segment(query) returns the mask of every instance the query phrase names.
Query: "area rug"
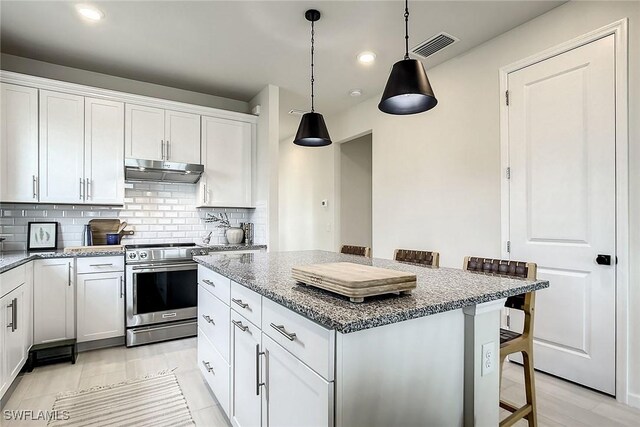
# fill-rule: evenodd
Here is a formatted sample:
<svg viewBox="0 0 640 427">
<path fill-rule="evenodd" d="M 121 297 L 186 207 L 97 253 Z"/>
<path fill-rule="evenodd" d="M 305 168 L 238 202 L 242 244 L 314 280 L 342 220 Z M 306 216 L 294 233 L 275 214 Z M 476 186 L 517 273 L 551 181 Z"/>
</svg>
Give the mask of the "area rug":
<svg viewBox="0 0 640 427">
<path fill-rule="evenodd" d="M 99 426 L 152 426 L 157 427 L 161 426 L 174 427 L 195 425 L 180 386 L 175 375 L 172 371 L 163 371 L 156 374 L 130 380 L 118 384 L 96 387 L 85 390 L 58 394 L 47 426 L 56 427 Z"/>
</svg>

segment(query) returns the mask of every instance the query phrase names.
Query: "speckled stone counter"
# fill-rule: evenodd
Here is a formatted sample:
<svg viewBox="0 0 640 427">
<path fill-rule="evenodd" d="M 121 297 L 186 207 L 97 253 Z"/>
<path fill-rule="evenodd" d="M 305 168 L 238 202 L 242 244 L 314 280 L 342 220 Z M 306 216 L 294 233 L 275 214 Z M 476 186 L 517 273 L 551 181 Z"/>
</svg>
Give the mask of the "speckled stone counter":
<svg viewBox="0 0 640 427">
<path fill-rule="evenodd" d="M 260 244 L 247 244 L 241 243 L 243 244 L 216 244 L 210 245 L 198 244 L 199 247 L 203 247 L 215 252 L 230 251 L 256 250 L 266 250 L 268 245 Z"/>
<path fill-rule="evenodd" d="M 19 251 L 17 252 L 4 252 L 0 261 L 0 274 L 11 269 L 36 259 L 54 258 L 94 257 L 99 256 L 124 256 L 124 250 L 104 251 L 73 253 L 66 253 L 61 250 L 58 251 L 34 252 Z"/>
<path fill-rule="evenodd" d="M 326 327 L 342 333 L 348 333 L 474 305 L 549 287 L 548 281 L 530 281 L 498 277 L 448 268 L 433 268 L 380 259 L 373 259 L 322 251 L 302 251 L 298 252 L 279 252 L 247 254 L 216 254 L 194 257 L 197 262 Z M 331 262 L 350 262 L 415 273 L 417 277 L 417 287 L 411 295 L 401 296 L 391 295 L 366 298 L 364 303 L 351 303 L 348 299 L 326 291 L 297 284 L 291 277 L 291 268 L 300 265 Z"/>
</svg>

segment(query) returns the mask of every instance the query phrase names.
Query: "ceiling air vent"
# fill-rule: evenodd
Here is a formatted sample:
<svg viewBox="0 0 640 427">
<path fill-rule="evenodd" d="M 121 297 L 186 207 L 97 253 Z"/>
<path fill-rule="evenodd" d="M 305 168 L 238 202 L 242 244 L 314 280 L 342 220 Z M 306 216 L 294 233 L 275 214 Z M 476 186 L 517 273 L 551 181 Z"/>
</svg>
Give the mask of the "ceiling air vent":
<svg viewBox="0 0 640 427">
<path fill-rule="evenodd" d="M 411 50 L 412 53 L 416 55 L 421 57 L 426 58 L 430 56 L 452 44 L 460 40 L 446 33 L 442 32 L 424 42 L 418 45 Z"/>
</svg>

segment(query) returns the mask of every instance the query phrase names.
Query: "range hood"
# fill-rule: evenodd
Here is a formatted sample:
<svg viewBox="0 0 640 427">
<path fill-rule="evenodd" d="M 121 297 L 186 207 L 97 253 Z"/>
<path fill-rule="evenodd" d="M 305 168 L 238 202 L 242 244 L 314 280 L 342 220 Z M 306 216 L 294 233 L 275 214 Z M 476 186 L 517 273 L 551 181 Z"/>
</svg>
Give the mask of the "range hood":
<svg viewBox="0 0 640 427">
<path fill-rule="evenodd" d="M 144 181 L 161 182 L 184 183 L 197 183 L 199 180 L 204 170 L 204 166 L 199 164 L 178 163 L 176 162 L 148 160 L 127 158 L 125 161 L 125 181 Z"/>
</svg>

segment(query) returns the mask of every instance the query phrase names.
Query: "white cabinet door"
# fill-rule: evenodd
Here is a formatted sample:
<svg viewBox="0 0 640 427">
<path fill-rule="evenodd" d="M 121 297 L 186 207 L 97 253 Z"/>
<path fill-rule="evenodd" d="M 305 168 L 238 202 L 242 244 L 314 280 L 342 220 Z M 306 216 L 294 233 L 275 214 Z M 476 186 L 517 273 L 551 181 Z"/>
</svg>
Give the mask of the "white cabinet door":
<svg viewBox="0 0 640 427">
<path fill-rule="evenodd" d="M 232 359 L 231 363 L 232 375 L 231 415 L 230 419 L 234 427 L 256 427 L 261 425 L 261 397 L 256 393 L 257 381 L 256 361 L 257 361 L 261 335 L 260 329 L 238 314 L 232 311 L 231 315 L 232 323 L 231 341 L 232 349 Z"/>
<path fill-rule="evenodd" d="M 200 115 L 167 110 L 165 114 L 165 160 L 173 162 L 199 164 L 201 159 L 200 156 Z"/>
<path fill-rule="evenodd" d="M 84 162 L 84 98 L 80 96 L 40 90 L 40 139 L 39 143 L 40 155 L 40 181 L 39 186 L 41 202 L 65 203 L 82 203 L 84 196 L 83 166 Z"/>
<path fill-rule="evenodd" d="M 252 161 L 253 131 L 251 123 L 202 116 L 202 157 L 205 171 L 201 181 L 201 197 L 199 202 L 203 206 L 252 207 Z"/>
<path fill-rule="evenodd" d="M 124 272 L 110 272 L 106 273 L 80 274 L 77 277 L 77 341 L 82 342 L 115 337 L 124 336 Z"/>
<path fill-rule="evenodd" d="M 0 87 L 1 114 L 0 131 L 0 202 L 30 202 L 37 201 L 38 157 L 38 89 L 2 83 Z"/>
<path fill-rule="evenodd" d="M 85 98 L 85 157 L 84 161 L 85 169 L 85 203 L 100 204 L 122 204 L 124 196 L 124 103 L 89 98 Z"/>
<path fill-rule="evenodd" d="M 164 135 L 165 130 L 164 121 L 166 112 L 162 109 L 150 107 L 126 104 L 125 111 L 125 157 L 130 158 L 152 160 L 164 160 Z"/>
<path fill-rule="evenodd" d="M 266 369 L 264 377 L 267 389 L 264 401 L 266 406 L 264 413 L 266 418 L 263 425 L 271 427 L 325 427 L 333 425 L 333 383 L 324 379 L 266 335 L 263 333 L 263 346 L 265 353 L 265 363 Z"/>
<path fill-rule="evenodd" d="M 27 355 L 25 344 L 27 337 L 27 325 L 25 313 L 26 313 L 27 300 L 25 294 L 25 286 L 21 285 L 8 294 L 0 300 L 2 315 L 2 330 L 0 333 L 4 334 L 2 357 L 4 375 L 3 376 L 9 384 L 15 378 L 26 361 Z"/>
<path fill-rule="evenodd" d="M 73 259 L 67 258 L 58 259 L 46 259 L 34 261 L 34 305 L 34 344 L 70 339 L 75 337 L 75 301 Z"/>
</svg>

